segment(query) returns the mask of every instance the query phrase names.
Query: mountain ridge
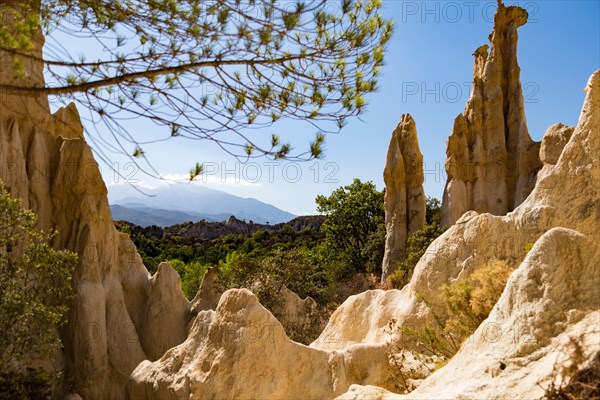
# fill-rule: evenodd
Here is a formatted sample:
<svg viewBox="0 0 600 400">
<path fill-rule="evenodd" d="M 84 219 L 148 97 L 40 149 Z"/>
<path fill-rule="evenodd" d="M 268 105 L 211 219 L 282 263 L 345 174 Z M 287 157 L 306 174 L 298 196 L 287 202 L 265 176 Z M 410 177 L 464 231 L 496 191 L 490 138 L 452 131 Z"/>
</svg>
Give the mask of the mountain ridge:
<svg viewBox="0 0 600 400">
<path fill-rule="evenodd" d="M 132 193 L 133 187 L 116 189 L 115 185 L 109 188 L 111 209 L 115 220 L 125 220 L 141 226 L 167 226 L 187 222 L 197 222 L 203 220 L 211 222 L 226 221 L 230 216 L 262 224 L 276 224 L 290 221 L 297 216 L 272 205 L 253 198 L 245 198 L 214 189 L 195 185 L 174 185 L 144 190 L 146 195 L 140 194 L 136 195 Z"/>
</svg>

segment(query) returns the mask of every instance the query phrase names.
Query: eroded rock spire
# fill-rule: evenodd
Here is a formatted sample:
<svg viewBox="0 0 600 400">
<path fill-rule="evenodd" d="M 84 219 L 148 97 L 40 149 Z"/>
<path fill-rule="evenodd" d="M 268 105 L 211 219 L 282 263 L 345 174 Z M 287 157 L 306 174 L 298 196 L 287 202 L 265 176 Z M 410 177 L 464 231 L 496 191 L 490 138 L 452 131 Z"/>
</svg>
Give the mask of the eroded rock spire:
<svg viewBox="0 0 600 400">
<path fill-rule="evenodd" d="M 494 22 L 494 30 L 490 36 L 490 46 L 482 46 L 475 51 L 473 89 L 464 111 L 455 120 L 453 130 L 447 142 L 446 159 L 447 182 L 444 192 L 442 211 L 442 224 L 451 225 L 467 211 L 487 212 L 497 215 L 507 214 L 524 201 L 535 185 L 537 171 L 542 167 L 539 157 L 539 143 L 533 141 L 529 135 L 526 122 L 519 67 L 517 57 L 518 28 L 527 22 L 528 15 L 525 9 L 513 6 L 505 7 L 500 0 Z"/>
<path fill-rule="evenodd" d="M 384 173 L 384 181 L 386 186 L 385 201 L 386 242 L 382 270 L 382 283 L 386 280 L 387 276 L 396 270 L 398 265 L 406 256 L 405 252 L 407 239 L 410 234 L 422 228 L 425 222 L 425 214 L 426 204 L 423 186 L 424 177 L 423 170 L 423 158 L 419 148 L 415 120 L 408 114 L 404 114 L 400 122 L 394 131 L 389 145 Z"/>
</svg>

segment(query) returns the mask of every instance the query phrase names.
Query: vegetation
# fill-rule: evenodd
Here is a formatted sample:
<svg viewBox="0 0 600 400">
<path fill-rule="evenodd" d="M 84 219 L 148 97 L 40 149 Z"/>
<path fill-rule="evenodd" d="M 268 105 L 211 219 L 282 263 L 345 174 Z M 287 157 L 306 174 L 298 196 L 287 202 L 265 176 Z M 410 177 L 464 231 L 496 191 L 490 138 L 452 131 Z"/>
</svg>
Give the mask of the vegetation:
<svg viewBox="0 0 600 400">
<path fill-rule="evenodd" d="M 467 339 L 488 316 L 491 310 L 498 300 L 512 271 L 505 261 L 493 260 L 484 267 L 474 271 L 470 277 L 442 287 L 442 293 L 450 316 L 444 327 L 444 333 L 453 337 L 459 343 Z"/>
<path fill-rule="evenodd" d="M 378 279 L 374 274 L 380 273 L 385 237 L 385 230 L 383 222 L 383 196 L 371 182 L 363 183 L 356 179 L 352 185 L 339 188 L 330 197 L 318 196 L 317 201 L 323 211 L 329 211 L 324 223 L 320 217 L 306 217 L 301 221 L 293 221 L 298 230 L 293 229 L 290 225 L 267 226 L 253 233 L 228 234 L 212 239 L 205 238 L 203 233 L 210 229 L 210 234 L 224 232 L 221 225 L 215 224 L 214 230 L 204 222 L 182 224 L 167 228 L 152 227 L 144 228 L 122 221 L 115 223 L 118 229 L 130 235 L 148 269 L 153 273 L 161 261 L 169 261 L 181 276 L 184 293 L 190 300 L 195 296 L 203 276 L 208 267 L 215 267 L 223 289 L 244 287 L 252 289 L 265 307 L 274 310 L 281 306 L 278 292 L 284 286 L 302 298 L 310 297 L 316 301 L 322 317 L 315 319 L 315 324 L 307 327 L 290 327 L 288 331 L 295 339 L 308 343 L 315 338 L 332 309 L 349 296 L 364 290 L 374 288 Z M 334 236 L 346 233 L 353 235 L 349 241 L 338 241 Z M 362 230 L 353 230 L 347 221 L 360 221 Z M 348 246 L 352 246 L 361 261 L 348 256 Z"/>
<path fill-rule="evenodd" d="M 337 189 L 329 196 L 317 196 L 316 201 L 319 211 L 325 214 L 324 218 L 310 217 L 277 226 L 264 226 L 253 233 L 225 234 L 210 240 L 205 237 L 226 232 L 220 224 L 203 222 L 182 224 L 166 228 L 153 227 L 143 228 L 121 221 L 115 224 L 121 231 L 129 233 L 149 271 L 154 272 L 161 261 L 169 261 L 181 276 L 184 293 L 190 300 L 195 296 L 207 267 L 215 267 L 223 289 L 244 287 L 253 290 L 263 305 L 274 311 L 281 305 L 279 290 L 284 286 L 302 298 L 310 297 L 317 302 L 321 317 L 316 319 L 314 327 L 286 327 L 287 332 L 297 340 L 307 343 L 314 339 L 331 311 L 349 296 L 378 286 L 385 243 L 383 195 L 372 182 L 363 183 L 356 178 L 351 184 Z M 407 261 L 413 267 L 427 247 L 444 230 L 439 226 L 440 216 L 439 200 L 429 198 L 427 202 L 427 224 L 423 230 L 412 236 L 410 241 L 411 255 Z"/>
<path fill-rule="evenodd" d="M 388 283 L 394 288 L 400 289 L 409 282 L 416 265 L 421 258 L 426 252 L 431 243 L 445 231 L 447 227 L 441 225 L 441 208 L 439 200 L 435 198 L 428 197 L 426 203 L 426 221 L 424 227 L 420 230 L 410 235 L 407 241 L 406 259 L 398 265 L 398 269 L 388 276 Z"/>
<path fill-rule="evenodd" d="M 40 368 L 27 368 L 26 370 L 17 372 L 13 371 L 7 372 L 3 370 L 0 373 L 0 400 L 30 400 L 34 399 L 39 400 L 50 399 L 50 382 L 49 375 Z"/>
<path fill-rule="evenodd" d="M 597 352 L 593 358 L 587 363 L 584 356 L 584 345 L 579 338 L 569 337 L 568 349 L 563 349 L 561 355 L 555 364 L 553 373 L 554 375 L 552 380 L 545 390 L 544 400 L 600 400 L 600 352 Z"/>
<path fill-rule="evenodd" d="M 55 250 L 48 245 L 53 236 L 36 229 L 36 217 L 34 213 L 22 208 L 19 200 L 12 199 L 0 181 L 0 327 L 0 393 L 9 393 L 10 398 L 28 398 L 25 394 L 30 393 L 33 398 L 44 398 L 40 394 L 45 390 L 47 378 L 40 370 L 22 370 L 22 365 L 32 358 L 49 356 L 62 345 L 55 328 L 64 323 L 69 301 L 72 296 L 71 276 L 77 261 L 77 255 L 65 250 L 61 251 Z"/>
<path fill-rule="evenodd" d="M 165 133 L 161 140 L 175 137 L 216 142 L 223 150 L 241 157 L 266 156 L 305 159 L 322 155 L 325 132 L 339 131 L 346 123 L 346 119 L 360 114 L 366 106 L 366 95 L 377 90 L 377 78 L 384 61 L 385 47 L 392 34 L 393 24 L 381 16 L 382 0 L 357 1 L 344 0 L 334 4 L 325 0 L 289 2 L 270 0 L 243 1 L 229 0 L 214 2 L 187 0 L 101 2 L 85 0 L 29 1 L 18 0 L 1 3 L 0 50 L 12 55 L 15 69 L 24 79 L 11 85 L 0 85 L 0 92 L 22 96 L 52 96 L 55 102 L 77 102 L 82 110 L 90 110 L 94 128 L 87 131 L 97 148 L 96 156 L 106 159 L 111 151 L 128 152 L 133 160 L 145 160 L 144 145 L 150 138 L 136 138 L 122 121 L 134 119 L 139 126 L 140 118 L 159 126 Z M 292 146 L 275 134 L 265 140 L 247 134 L 244 129 L 265 129 L 286 118 L 310 123 L 317 130 L 316 139 L 303 151 L 292 156 Z M 49 77 L 46 87 L 31 87 L 25 76 L 25 64 L 32 62 L 40 63 Z M 32 39 L 40 25 L 46 38 L 44 58 L 34 52 Z M 63 44 L 65 36 L 77 43 L 77 53 L 71 53 Z M 198 163 L 189 171 L 192 179 L 202 172 L 202 166 Z M 112 136 L 115 142 L 106 143 L 106 136 Z"/>
<path fill-rule="evenodd" d="M 355 179 L 351 185 L 338 188 L 329 197 L 321 196 L 316 197 L 317 210 L 327 216 L 322 228 L 326 238 L 319 249 L 321 257 L 330 267 L 331 279 L 340 280 L 347 279 L 351 274 L 359 272 L 380 272 L 385 241 L 384 210 L 384 194 L 378 191 L 372 182 L 362 183 L 359 179 Z"/>
<path fill-rule="evenodd" d="M 423 299 L 429 307 L 433 316 L 434 323 L 428 323 L 421 329 L 415 329 L 408 327 L 398 327 L 395 320 L 390 321 L 388 330 L 394 334 L 400 333 L 406 335 L 415 342 L 416 347 L 412 354 L 425 367 L 431 371 L 442 366 L 457 352 L 461 345 L 477 328 L 488 316 L 491 310 L 499 298 L 512 271 L 505 261 L 495 260 L 487 265 L 478 269 L 469 277 L 441 287 L 442 306 L 436 310 L 427 300 Z M 402 370 L 398 370 L 398 365 L 391 364 L 398 372 L 398 386 L 402 392 L 411 391 L 411 386 L 404 376 Z M 391 340 L 388 344 L 388 356 L 393 357 L 398 352 L 399 346 L 395 340 Z"/>
</svg>

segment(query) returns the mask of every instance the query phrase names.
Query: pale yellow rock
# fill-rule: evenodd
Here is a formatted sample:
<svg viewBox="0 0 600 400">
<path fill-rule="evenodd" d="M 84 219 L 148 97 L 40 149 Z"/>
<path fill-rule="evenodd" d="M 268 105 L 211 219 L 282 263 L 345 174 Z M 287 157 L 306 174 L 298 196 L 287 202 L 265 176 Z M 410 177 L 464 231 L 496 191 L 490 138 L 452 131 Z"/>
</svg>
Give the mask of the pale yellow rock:
<svg viewBox="0 0 600 400">
<path fill-rule="evenodd" d="M 162 358 L 155 362 L 144 361 L 135 369 L 127 386 L 129 398 L 133 400 L 152 399 L 214 398 L 225 399 L 288 399 L 292 398 L 313 399 L 331 398 L 346 391 L 350 383 L 359 382 L 384 386 L 388 383 L 387 355 L 368 346 L 352 346 L 340 352 L 329 352 L 315 349 L 293 342 L 286 336 L 282 326 L 272 314 L 262 306 L 251 292 L 245 289 L 233 289 L 224 293 L 216 310 L 201 311 L 195 319 L 187 341 L 166 352 Z"/>
<path fill-rule="evenodd" d="M 432 244 L 418 264 L 411 281 L 403 290 L 371 291 L 351 297 L 334 314 L 322 335 L 310 347 L 295 343 L 286 336 L 280 323 L 246 290 L 231 290 L 222 295 L 215 310 L 198 311 L 186 340 L 182 344 L 189 308 L 171 266 L 163 265 L 154 277 L 150 277 L 128 236 L 115 231 L 106 197 L 106 189 L 90 150 L 80 134 L 72 105 L 52 116 L 46 100 L 9 96 L 0 100 L 0 178 L 6 181 L 12 193 L 40 215 L 40 226 L 59 230 L 54 246 L 76 251 L 81 256 L 73 278 L 76 294 L 68 324 L 63 331 L 66 376 L 73 385 L 72 390 L 86 399 L 121 399 L 127 394 L 131 399 L 250 398 L 334 398 L 350 389 L 345 398 L 399 398 L 383 389 L 391 387 L 385 328 L 393 317 L 400 325 L 418 327 L 431 320 L 431 311 L 418 296 L 425 296 L 435 308 L 441 285 L 464 278 L 493 259 L 500 259 L 516 269 L 487 321 L 475 333 L 448 365 L 426 379 L 408 398 L 505 398 L 540 397 L 539 383 L 546 384 L 563 352 L 569 352 L 566 337 L 580 338 L 588 356 L 600 347 L 596 330 L 600 322 L 598 299 L 600 208 L 600 71 L 591 76 L 580 120 L 553 167 L 529 190 L 539 165 L 538 146 L 530 140 L 525 127 L 516 60 L 516 29 L 527 17 L 520 9 L 500 7 L 489 56 L 485 47 L 476 50 L 474 92 L 463 115 L 457 117 L 453 134 L 448 140 L 449 160 L 460 166 L 491 162 L 502 179 L 488 186 L 489 170 L 478 168 L 457 169 L 445 189 L 452 197 L 453 226 Z M 29 82 L 35 86 L 43 83 L 41 69 L 26 65 Z M 508 113 L 499 112 L 507 93 L 512 97 Z M 16 78 L 2 68 L 0 82 L 11 82 Z M 553 160 L 555 151 L 548 147 L 544 160 Z M 415 347 L 408 339 L 401 343 L 407 352 Z M 521 203 L 516 209 L 503 217 L 480 212 L 505 213 Z M 494 326 L 500 326 L 500 337 L 491 336 Z M 0 54 L 0 63 L 6 62 L 6 55 Z M 535 243 L 529 254 L 524 249 Z"/>
<path fill-rule="evenodd" d="M 513 212 L 503 217 L 468 212 L 433 244 L 417 266 L 410 284 L 401 291 L 361 294 L 343 304 L 332 317 L 330 324 L 313 346 L 332 350 L 349 342 L 382 343 L 384 339 L 377 334 L 386 319 L 394 318 L 404 325 L 422 326 L 429 316 L 416 298 L 416 292 L 435 302 L 441 284 L 462 278 L 494 257 L 520 267 L 511 277 L 503 294 L 487 321 L 480 326 L 471 342 L 467 341 L 448 365 L 427 379 L 407 398 L 537 398 L 542 395 L 536 383 L 548 384 L 556 358 L 561 354 L 560 345 L 569 336 L 580 338 L 586 349 L 588 358 L 600 349 L 598 334 L 600 290 L 600 245 L 597 234 L 600 229 L 600 91 L 600 71 L 596 71 L 591 77 L 586 88 L 587 95 L 578 124 L 553 169 L 539 181 L 530 196 Z M 364 396 L 373 394 L 376 399 L 390 399 L 401 398 L 384 391 L 365 388 Z M 343 398 L 361 398 L 363 388 L 353 387 Z M 350 333 L 357 319 L 362 319 L 364 327 L 355 334 Z M 487 343 L 498 327 L 502 333 L 494 343 Z M 334 338 L 326 347 L 320 342 L 323 337 Z M 534 243 L 532 250 L 526 255 L 524 247 Z M 396 308 L 388 306 L 394 297 L 398 303 Z M 510 366 L 503 370 L 499 368 L 500 361 Z M 374 313 L 380 306 L 381 314 Z"/>
<path fill-rule="evenodd" d="M 540 160 L 542 161 L 543 165 L 542 169 L 538 172 L 537 179 L 541 180 L 553 170 L 562 152 L 572 135 L 575 128 L 558 123 L 548 128 L 543 137 L 540 149 Z"/>
<path fill-rule="evenodd" d="M 490 36 L 490 47 L 483 46 L 474 51 L 473 88 L 465 109 L 455 120 L 453 130 L 447 142 L 446 172 L 448 176 L 442 203 L 442 225 L 451 226 L 468 210 L 474 210 L 480 213 L 488 212 L 497 215 L 504 215 L 523 202 L 535 185 L 536 175 L 542 165 L 539 159 L 539 143 L 533 142 L 527 130 L 519 67 L 517 60 L 517 28 L 527 23 L 528 14 L 524 9 L 512 6 L 506 8 L 500 1 L 494 22 L 494 30 Z"/>
<path fill-rule="evenodd" d="M 403 261 L 406 256 L 405 252 L 408 236 L 422 228 L 425 222 L 426 201 L 423 186 L 424 179 L 423 166 L 423 158 L 419 148 L 415 120 L 408 114 L 403 114 L 400 122 L 394 131 L 389 145 L 384 173 L 384 181 L 386 186 L 385 201 L 386 242 L 382 268 L 382 282 L 386 281 L 387 276 L 395 271 L 399 262 Z"/>
<path fill-rule="evenodd" d="M 147 297 L 148 303 L 143 324 L 145 333 L 141 338 L 141 343 L 149 360 L 155 360 L 161 357 L 169 348 L 184 341 L 187 336 L 186 324 L 181 323 L 187 319 L 189 312 L 189 304 L 182 292 L 180 276 L 168 262 L 162 262 L 150 280 L 150 286 Z"/>
<path fill-rule="evenodd" d="M 192 315 L 196 316 L 200 311 L 209 310 L 215 310 L 223 292 L 221 286 L 218 282 L 217 272 L 215 268 L 211 267 L 207 269 L 199 288 L 194 298 L 191 302 L 192 310 Z"/>
<path fill-rule="evenodd" d="M 570 139 L 575 128 L 574 127 L 566 126 L 560 123 L 558 123 L 548 128 L 543 137 L 540 149 L 540 160 L 545 164 L 555 165 L 557 162 L 564 148 Z"/>
<path fill-rule="evenodd" d="M 600 228 L 600 72 L 596 72 L 590 79 L 580 121 L 552 171 L 538 182 L 536 188 L 520 206 L 504 217 L 468 211 L 446 232 L 434 242 L 417 265 L 411 283 L 401 290 L 374 290 L 350 297 L 333 315 L 321 336 L 309 348 L 292 342 L 283 334 L 280 323 L 246 290 L 234 290 L 224 294 L 214 314 L 199 313 L 186 343 L 169 350 L 159 361 L 142 363 L 134 372 L 128 386 L 130 399 L 227 398 L 331 398 L 350 388 L 342 398 L 403 398 L 382 389 L 391 386 L 391 370 L 388 361 L 386 327 L 393 318 L 401 326 L 421 327 L 432 320 L 430 308 L 420 299 L 423 295 L 438 311 L 440 286 L 463 278 L 497 258 L 516 269 L 488 320 L 478 328 L 472 341 L 467 341 L 448 365 L 424 380 L 408 398 L 507 398 L 520 398 L 524 395 L 538 396 L 541 390 L 536 383 L 547 384 L 563 342 L 567 336 L 579 337 L 589 353 L 599 347 L 597 333 L 593 334 L 599 322 L 598 305 L 600 281 L 597 234 Z M 409 337 L 398 342 L 408 352 L 416 348 Z M 228 332 L 235 332 L 229 340 L 224 339 Z M 494 336 L 496 327 L 500 328 L 501 336 Z M 302 389 L 299 381 L 311 382 Z M 373 386 L 365 388 L 353 384 Z"/>
<path fill-rule="evenodd" d="M 279 289 L 275 295 L 277 298 L 272 311 L 276 318 L 281 322 L 284 327 L 295 326 L 299 327 L 311 325 L 313 320 L 319 318 L 317 303 L 310 296 L 303 299 L 284 285 L 280 285 Z"/>
<path fill-rule="evenodd" d="M 125 397 L 124 386 L 134 368 L 145 359 L 157 359 L 169 348 L 182 342 L 187 334 L 185 326 L 190 307 L 183 294 L 176 272 L 169 267 L 161 267 L 156 275 L 151 278 L 129 237 L 116 231 L 109 208 L 106 188 L 90 149 L 83 138 L 83 130 L 76 107 L 73 103 L 51 115 L 47 98 L 0 94 L 0 176 L 13 196 L 21 198 L 24 206 L 33 210 L 39 216 L 38 227 L 58 232 L 52 246 L 64 248 L 77 252 L 80 258 L 73 277 L 75 296 L 66 326 L 60 330 L 65 351 L 56 367 L 63 370 L 64 384 L 55 394 L 58 399 L 72 390 L 86 399 L 112 400 Z M 44 86 L 42 67 L 28 60 L 24 62 L 25 75 L 21 77 L 13 73 L 11 56 L 0 51 L 0 84 L 23 84 L 31 86 Z M 36 45 L 32 53 L 41 57 L 42 37 L 39 32 L 34 38 Z"/>
<path fill-rule="evenodd" d="M 354 386 L 338 399 L 372 398 L 377 399 L 449 399 L 480 398 L 493 399 L 524 398 L 542 398 L 545 390 L 553 380 L 559 385 L 564 377 L 562 369 L 572 361 L 578 364 L 576 368 L 584 366 L 586 360 L 592 360 L 600 351 L 600 298 L 598 292 L 600 285 L 600 250 L 598 243 L 577 232 L 562 228 L 553 228 L 541 237 L 518 269 L 512 274 L 501 297 L 488 317 L 465 343 L 448 364 L 426 379 L 417 389 L 406 396 L 399 396 L 379 388 Z M 581 355 L 573 343 L 580 345 Z"/>
</svg>

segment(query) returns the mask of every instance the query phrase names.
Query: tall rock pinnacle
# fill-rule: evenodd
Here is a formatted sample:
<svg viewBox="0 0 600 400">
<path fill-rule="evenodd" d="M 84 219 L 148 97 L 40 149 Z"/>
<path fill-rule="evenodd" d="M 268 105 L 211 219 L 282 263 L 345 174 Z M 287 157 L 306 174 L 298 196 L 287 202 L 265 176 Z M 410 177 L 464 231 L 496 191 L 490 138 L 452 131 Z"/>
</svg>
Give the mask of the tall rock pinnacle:
<svg viewBox="0 0 600 400">
<path fill-rule="evenodd" d="M 386 186 L 385 201 L 386 242 L 382 270 L 382 283 L 397 267 L 398 263 L 404 260 L 407 239 L 410 234 L 422 228 L 425 222 L 425 216 L 426 202 L 423 187 L 424 176 L 423 169 L 423 158 L 419 148 L 415 120 L 408 114 L 404 114 L 393 133 L 388 150 L 386 163 L 384 171 L 384 181 Z"/>
<path fill-rule="evenodd" d="M 474 210 L 480 213 L 488 212 L 497 215 L 507 214 L 524 201 L 535 185 L 536 175 L 542 164 L 539 158 L 539 143 L 532 141 L 527 128 L 517 54 L 518 28 L 527 22 L 528 14 L 524 9 L 515 6 L 505 7 L 500 0 L 494 21 L 494 30 L 490 36 L 490 46 L 484 45 L 475 50 L 473 89 L 464 111 L 455 120 L 453 130 L 447 142 L 446 159 L 447 182 L 444 192 L 442 211 L 442 224 L 451 225 L 467 211 Z"/>
</svg>

